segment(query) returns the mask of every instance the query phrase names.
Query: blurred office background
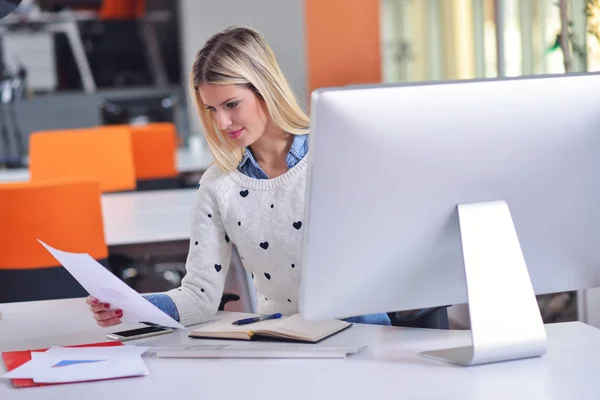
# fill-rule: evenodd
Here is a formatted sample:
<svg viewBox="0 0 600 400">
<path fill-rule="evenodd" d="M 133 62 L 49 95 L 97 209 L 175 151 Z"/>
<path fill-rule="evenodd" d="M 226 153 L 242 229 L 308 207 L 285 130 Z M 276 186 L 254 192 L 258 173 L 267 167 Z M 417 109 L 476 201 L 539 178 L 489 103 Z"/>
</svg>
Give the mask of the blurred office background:
<svg viewBox="0 0 600 400">
<path fill-rule="evenodd" d="M 3 164 L 4 170 L 27 169 L 28 138 L 31 132 L 121 124 L 140 125 L 155 122 L 167 122 L 176 125 L 178 144 L 191 160 L 210 159 L 197 119 L 187 100 L 187 77 L 195 54 L 209 36 L 230 25 L 248 25 L 260 30 L 271 44 L 285 74 L 303 105 L 308 108 L 311 91 L 318 87 L 387 82 L 411 82 L 571 73 L 600 70 L 600 0 L 188 0 L 23 0 L 21 6 L 12 14 L 0 21 L 0 51 L 3 113 L 0 119 L 0 155 L 14 144 L 4 132 L 16 132 L 24 144 L 22 165 Z M 546 322 L 582 318 L 581 303 L 588 294 L 567 294 L 539 297 Z M 199 168 L 184 183 L 182 187 L 193 186 L 203 169 Z M 149 286 L 151 290 L 168 289 L 159 286 Z M 19 87 L 5 95 L 5 88 Z M 177 284 L 170 277 L 167 286 Z M 0 166 L 0 183 L 4 180 Z"/>
<path fill-rule="evenodd" d="M 510 77 L 529 75 L 566 73 L 559 35 L 562 29 L 561 16 L 561 3 L 557 0 L 381 0 L 382 51 L 385 81 L 419 81 L 465 79 L 505 76 Z M 570 72 L 597 71 L 600 67 L 600 2 L 593 0 L 568 0 L 564 2 L 568 24 L 568 38 L 572 62 Z"/>
<path fill-rule="evenodd" d="M 287 76 L 302 102 L 308 104 L 310 92 L 317 87 L 359 83 L 406 82 L 565 73 L 565 63 L 559 37 L 562 28 L 560 4 L 564 3 L 567 21 L 570 62 L 569 72 L 595 71 L 600 68 L 599 1 L 595 0 L 290 0 L 283 2 L 272 0 L 223 0 L 216 2 L 200 0 L 24 0 L 18 10 L 0 22 L 1 41 L 0 58 L 3 64 L 3 76 L 18 76 L 20 66 L 26 74 L 27 91 L 16 106 L 17 117 L 24 134 L 39 129 L 74 127 L 128 121 L 171 120 L 177 123 L 182 145 L 187 147 L 190 134 L 198 134 L 200 128 L 188 112 L 185 92 L 188 73 L 194 54 L 211 34 L 231 24 L 250 25 L 262 31 L 272 44 Z M 73 20 L 76 31 L 61 22 Z M 35 121 L 26 116 L 36 113 Z"/>
</svg>

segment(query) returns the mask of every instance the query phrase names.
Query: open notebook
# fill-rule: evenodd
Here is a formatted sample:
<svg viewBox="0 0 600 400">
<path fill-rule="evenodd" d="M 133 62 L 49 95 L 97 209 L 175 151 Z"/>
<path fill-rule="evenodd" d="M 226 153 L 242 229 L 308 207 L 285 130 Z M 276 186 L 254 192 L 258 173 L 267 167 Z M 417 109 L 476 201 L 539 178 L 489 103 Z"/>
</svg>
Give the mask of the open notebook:
<svg viewBox="0 0 600 400">
<path fill-rule="evenodd" d="M 254 314 L 236 314 L 231 316 L 229 315 L 218 321 L 202 326 L 191 331 L 188 337 L 197 338 L 251 340 L 260 338 L 275 339 L 290 341 L 312 343 L 316 343 L 351 326 L 353 324 L 340 320 L 306 321 L 299 313 L 288 317 L 277 319 L 262 321 L 242 326 L 232 325 L 232 322 L 242 318 L 258 316 Z"/>
</svg>

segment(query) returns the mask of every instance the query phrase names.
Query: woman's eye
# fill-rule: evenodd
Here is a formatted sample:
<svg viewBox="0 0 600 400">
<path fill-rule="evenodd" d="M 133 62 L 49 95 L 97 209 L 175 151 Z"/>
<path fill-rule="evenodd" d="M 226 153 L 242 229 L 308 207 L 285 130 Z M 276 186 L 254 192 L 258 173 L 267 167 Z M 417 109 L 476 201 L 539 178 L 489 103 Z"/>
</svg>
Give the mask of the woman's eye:
<svg viewBox="0 0 600 400">
<path fill-rule="evenodd" d="M 227 107 L 231 109 L 235 108 L 239 103 L 239 101 L 235 101 L 233 102 L 227 103 Z"/>
<path fill-rule="evenodd" d="M 215 112 L 216 110 L 215 108 L 211 107 L 206 107 L 207 110 L 211 112 Z"/>
</svg>

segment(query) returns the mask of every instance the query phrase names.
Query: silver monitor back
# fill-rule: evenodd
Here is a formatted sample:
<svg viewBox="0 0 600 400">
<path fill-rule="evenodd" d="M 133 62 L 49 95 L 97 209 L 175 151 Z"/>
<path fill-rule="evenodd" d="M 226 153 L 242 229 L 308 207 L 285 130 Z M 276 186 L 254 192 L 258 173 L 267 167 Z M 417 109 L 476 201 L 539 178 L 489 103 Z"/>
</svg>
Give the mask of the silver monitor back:
<svg viewBox="0 0 600 400">
<path fill-rule="evenodd" d="M 320 89 L 312 93 L 307 213 L 300 295 L 300 311 L 309 319 L 332 318 L 467 303 L 467 293 L 457 213 L 457 204 L 500 200 L 508 203 L 535 293 L 540 294 L 600 286 L 600 74 L 579 75 L 408 85 Z M 511 286 L 503 288 L 508 300 L 511 296 Z"/>
</svg>

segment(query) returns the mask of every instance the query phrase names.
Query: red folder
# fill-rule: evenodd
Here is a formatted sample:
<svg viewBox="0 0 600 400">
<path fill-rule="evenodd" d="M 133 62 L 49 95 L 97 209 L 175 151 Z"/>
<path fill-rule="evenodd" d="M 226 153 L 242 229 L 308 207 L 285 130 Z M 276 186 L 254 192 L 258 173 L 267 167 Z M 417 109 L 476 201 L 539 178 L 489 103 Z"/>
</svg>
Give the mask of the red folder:
<svg viewBox="0 0 600 400">
<path fill-rule="evenodd" d="M 36 350 L 27 350 L 7 352 L 2 353 L 2 358 L 9 372 L 25 363 L 31 359 L 31 351 L 43 352 L 49 349 L 38 349 Z M 12 379 L 11 381 L 14 387 L 19 388 L 38 386 L 44 386 L 57 385 L 55 384 L 40 384 L 36 383 L 31 379 Z M 121 346 L 123 343 L 115 341 L 116 342 L 104 342 L 70 346 L 64 346 L 67 347 L 98 347 Z"/>
</svg>

